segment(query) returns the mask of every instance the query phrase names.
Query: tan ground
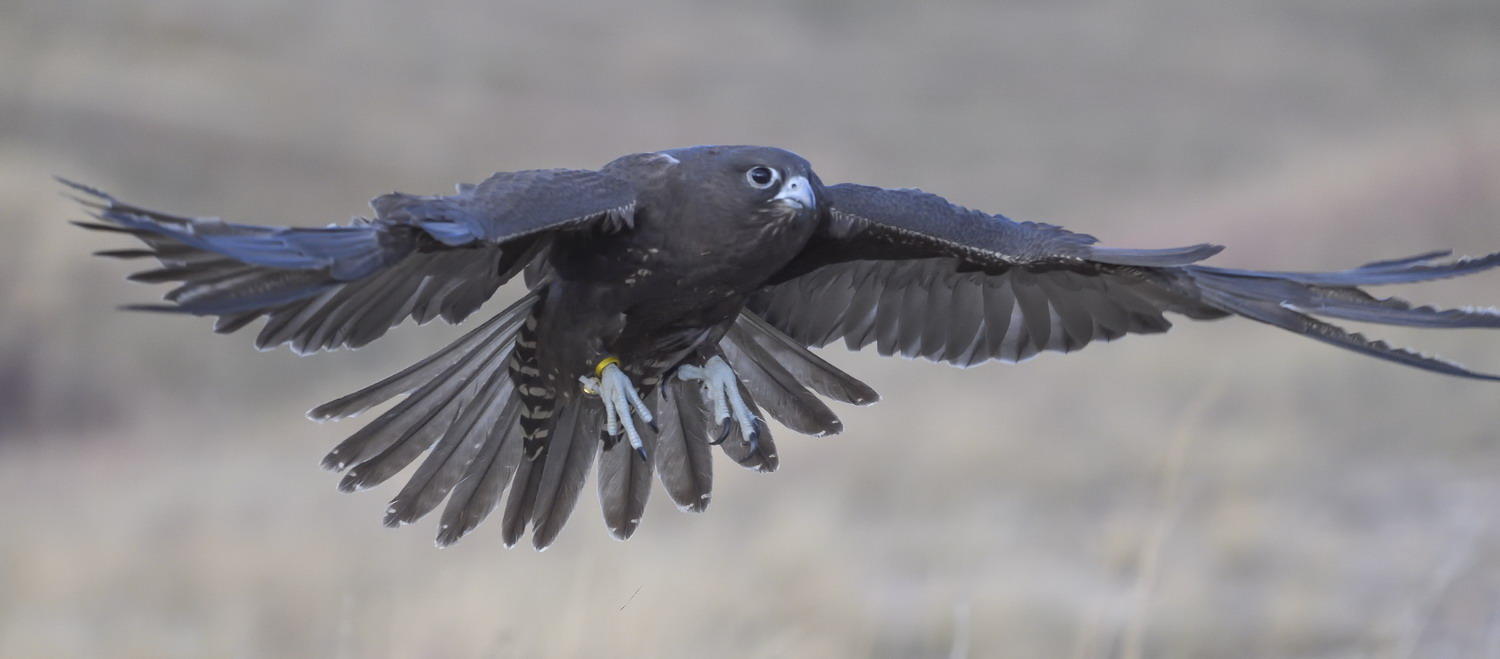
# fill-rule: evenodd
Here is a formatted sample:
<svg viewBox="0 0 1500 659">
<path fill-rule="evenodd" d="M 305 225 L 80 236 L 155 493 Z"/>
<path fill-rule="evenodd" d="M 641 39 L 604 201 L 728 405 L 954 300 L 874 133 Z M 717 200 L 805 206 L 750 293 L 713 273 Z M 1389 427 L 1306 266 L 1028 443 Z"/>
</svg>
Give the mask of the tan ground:
<svg viewBox="0 0 1500 659">
<path fill-rule="evenodd" d="M 620 153 L 707 142 L 775 143 L 808 156 L 826 180 L 923 187 L 969 205 L 1086 230 L 1122 247 L 1225 241 L 1221 263 L 1279 268 L 1340 267 L 1447 245 L 1472 253 L 1500 247 L 1500 7 L 1494 1 L 1198 3 L 1010 3 L 920 7 L 915 3 L 772 0 L 739 6 L 684 1 L 504 8 L 476 0 L 417 10 L 416 3 L 0 1 L 0 656 L 74 656 L 1207 657 L 1500 657 L 1500 386 L 1451 380 L 1370 361 L 1244 321 L 1207 324 L 1027 363 L 961 370 L 830 350 L 825 354 L 883 391 L 882 405 L 843 410 L 847 433 L 827 440 L 781 435 L 783 470 L 765 477 L 719 462 L 714 503 L 703 516 L 680 514 L 658 495 L 633 541 L 610 541 L 589 497 L 552 551 L 504 550 L 490 525 L 448 551 L 431 548 L 432 523 L 394 532 L 378 525 L 388 488 L 340 496 L 316 460 L 352 427 L 305 423 L 302 410 L 402 365 L 454 335 L 452 327 L 402 328 L 367 350 L 300 359 L 208 333 L 205 321 L 114 313 L 114 303 L 151 300 L 159 292 L 120 281 L 127 265 L 86 257 L 120 242 L 65 226 L 77 213 L 46 177 L 62 173 L 168 209 L 274 223 L 324 224 L 364 211 L 363 200 L 391 189 L 433 193 L 499 169 L 597 165 Z M 1383 333 L 1480 366 L 1500 370 L 1500 335 Z M 1500 275 L 1426 286 L 1424 300 L 1500 304 Z"/>
</svg>

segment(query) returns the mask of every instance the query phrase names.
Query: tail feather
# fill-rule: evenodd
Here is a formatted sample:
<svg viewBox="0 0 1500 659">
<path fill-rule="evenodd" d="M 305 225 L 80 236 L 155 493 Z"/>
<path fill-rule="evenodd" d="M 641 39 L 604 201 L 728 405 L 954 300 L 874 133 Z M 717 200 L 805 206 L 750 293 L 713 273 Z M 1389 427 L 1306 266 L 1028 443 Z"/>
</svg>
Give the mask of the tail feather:
<svg viewBox="0 0 1500 659">
<path fill-rule="evenodd" d="M 779 467 L 779 459 L 776 447 L 768 426 L 764 421 L 764 417 L 750 393 L 741 381 L 740 390 L 755 420 L 754 426 L 758 433 L 757 441 L 753 443 L 732 420 L 729 424 L 729 434 L 720 445 L 723 452 L 741 466 L 762 472 L 773 472 Z"/>
<path fill-rule="evenodd" d="M 577 409 L 558 409 L 555 393 L 541 374 L 538 358 L 538 341 L 537 330 L 542 303 L 538 302 L 527 315 L 520 329 L 509 367 L 520 401 L 519 418 L 522 441 L 522 458 L 517 467 L 508 497 L 502 525 L 502 540 L 508 546 L 514 546 L 532 522 L 552 441 L 565 414 L 577 414 Z"/>
<path fill-rule="evenodd" d="M 657 412 L 660 432 L 657 436 L 654 457 L 659 477 L 668 494 L 678 507 L 686 511 L 701 512 L 709 505 L 712 485 L 712 458 L 706 413 L 698 396 L 696 385 L 676 378 L 671 378 L 659 387 L 654 408 Z"/>
<path fill-rule="evenodd" d="M 314 420 L 338 419 L 355 415 L 401 394 L 410 392 L 430 382 L 438 375 L 457 363 L 471 357 L 477 347 L 498 344 L 509 340 L 526 316 L 530 313 L 538 296 L 533 292 L 523 297 L 487 321 L 435 353 L 391 376 L 359 390 L 314 408 L 307 415 Z"/>
<path fill-rule="evenodd" d="M 501 367 L 513 341 L 517 323 L 503 312 L 495 318 L 496 326 L 480 334 L 486 341 L 471 343 L 472 336 L 463 337 L 447 349 L 382 382 L 314 410 L 313 416 L 363 409 L 404 391 L 412 391 L 406 398 L 342 442 L 326 456 L 323 463 L 326 468 L 337 470 L 372 459 L 399 443 L 412 438 L 436 420 L 444 427 L 453 413 L 443 413 L 463 399 L 462 393 L 477 372 Z M 350 487 L 362 482 L 357 468 L 345 477 Z M 456 346 L 468 346 L 459 353 L 449 352 Z M 429 374 L 425 383 L 415 376 Z M 414 390 L 407 388 L 420 383 Z"/>
<path fill-rule="evenodd" d="M 509 485 L 522 459 L 522 445 L 518 414 L 520 401 L 513 397 L 507 404 L 506 410 L 499 423 L 491 429 L 489 438 L 484 442 L 482 451 L 466 468 L 461 479 L 454 486 L 441 518 L 437 540 L 439 546 L 448 546 L 478 526 L 495 508 L 505 488 Z"/>
<path fill-rule="evenodd" d="M 604 442 L 599 456 L 598 487 L 601 506 L 606 525 L 614 537 L 620 540 L 628 539 L 639 525 L 652 487 L 653 461 L 641 459 L 628 441 L 617 440 Z M 655 454 L 659 445 L 656 435 L 648 431 L 642 431 L 642 441 L 648 456 Z"/>
<path fill-rule="evenodd" d="M 524 534 L 528 524 L 531 522 L 541 478 L 541 474 L 544 464 L 544 458 L 540 457 L 534 458 L 527 456 L 523 446 L 521 458 L 516 469 L 507 499 L 502 524 L 502 542 L 508 547 L 513 547 Z"/>
<path fill-rule="evenodd" d="M 432 445 L 460 415 L 462 407 L 474 403 L 475 389 L 504 367 L 511 349 L 509 341 L 497 341 L 495 345 L 476 350 L 472 358 L 455 365 L 334 449 L 324 460 L 356 462 L 340 482 L 340 489 L 346 491 L 366 488 L 380 483 L 397 473 Z"/>
<path fill-rule="evenodd" d="M 822 359 L 753 313 L 744 310 L 736 320 L 736 327 L 742 329 L 747 336 L 802 385 L 824 396 L 843 402 L 858 405 L 867 405 L 878 401 L 879 395 L 873 388 Z"/>
<path fill-rule="evenodd" d="M 532 544 L 537 549 L 544 549 L 552 543 L 570 516 L 586 480 L 589 469 L 600 449 L 599 432 L 602 425 L 602 406 L 584 405 L 585 401 L 570 397 L 558 403 L 558 421 L 550 438 L 532 515 Z"/>
<path fill-rule="evenodd" d="M 325 459 L 325 467 L 341 470 L 352 464 L 339 486 L 346 491 L 368 487 L 389 478 L 430 449 L 425 459 L 386 510 L 385 524 L 393 526 L 414 522 L 448 499 L 437 537 L 438 545 L 449 545 L 476 527 L 492 511 L 521 460 L 523 438 L 520 420 L 524 402 L 512 377 L 512 357 L 520 349 L 519 335 L 538 298 L 533 292 L 435 354 L 375 384 L 314 409 L 309 415 L 318 419 L 348 417 L 406 392 L 407 397 L 336 447 Z M 536 498 L 536 483 L 518 475 L 512 499 Z M 525 520 L 531 519 L 529 503 Z"/>
<path fill-rule="evenodd" d="M 842 424 L 835 414 L 819 398 L 806 388 L 749 336 L 747 331 L 738 326 L 731 327 L 720 344 L 721 352 L 752 395 L 777 420 L 796 432 L 816 436 L 838 434 L 842 429 Z"/>
<path fill-rule="evenodd" d="M 488 441 L 506 441 L 505 435 L 495 436 L 494 430 L 505 427 L 506 416 L 513 425 L 518 402 L 513 399 L 513 386 L 506 371 L 493 372 L 456 421 L 447 430 L 403 488 L 391 501 L 385 520 L 387 527 L 411 523 L 433 510 L 449 493 L 467 471 Z"/>
</svg>

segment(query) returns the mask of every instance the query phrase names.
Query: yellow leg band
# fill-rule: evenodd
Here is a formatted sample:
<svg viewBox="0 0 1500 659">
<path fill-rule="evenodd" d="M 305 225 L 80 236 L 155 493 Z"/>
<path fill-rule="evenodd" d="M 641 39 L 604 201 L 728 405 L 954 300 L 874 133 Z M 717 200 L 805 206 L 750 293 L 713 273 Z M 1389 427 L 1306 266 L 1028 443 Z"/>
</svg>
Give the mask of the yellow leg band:
<svg viewBox="0 0 1500 659">
<path fill-rule="evenodd" d="M 607 357 L 599 362 L 594 369 L 595 378 L 603 378 L 603 373 L 609 366 L 614 365 L 618 366 L 621 363 L 619 359 L 615 357 Z"/>
</svg>

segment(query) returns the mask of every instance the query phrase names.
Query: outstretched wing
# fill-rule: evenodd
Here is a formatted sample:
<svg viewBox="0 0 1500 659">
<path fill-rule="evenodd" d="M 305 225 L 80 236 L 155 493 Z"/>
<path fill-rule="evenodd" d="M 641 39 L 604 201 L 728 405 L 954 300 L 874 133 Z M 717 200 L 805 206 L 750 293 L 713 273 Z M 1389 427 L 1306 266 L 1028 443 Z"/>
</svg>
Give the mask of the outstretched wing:
<svg viewBox="0 0 1500 659">
<path fill-rule="evenodd" d="M 1387 345 L 1346 331 L 1315 316 L 1424 327 L 1500 327 L 1500 314 L 1487 310 L 1441 310 L 1370 296 L 1357 286 L 1418 281 L 1462 275 L 1500 265 L 1500 254 L 1436 264 L 1446 251 L 1376 263 L 1337 273 L 1282 273 L 1220 269 L 1195 264 L 1222 249 L 1212 244 L 1160 250 L 1111 249 L 1097 246 L 1093 237 L 1044 224 L 1021 222 L 957 206 L 929 193 L 844 184 L 824 189 L 827 211 L 819 237 L 769 285 L 750 300 L 750 308 L 790 336 L 814 347 L 842 338 L 852 350 L 874 343 L 881 354 L 920 357 L 966 366 L 992 359 L 1020 361 L 1045 350 L 1069 352 L 1096 340 L 1110 340 L 1127 334 L 1165 332 L 1170 326 L 1167 311 L 1202 320 L 1239 315 L 1376 357 L 1451 375 L 1495 379 L 1448 362 Z"/>
<path fill-rule="evenodd" d="M 136 305 L 135 309 L 218 316 L 215 331 L 231 333 L 263 316 L 269 318 L 255 341 L 260 349 L 288 343 L 298 352 L 362 346 L 411 316 L 421 324 L 439 316 L 455 324 L 474 311 L 538 252 L 551 232 L 571 230 L 617 230 L 631 226 L 636 195 L 630 182 L 600 172 L 579 170 L 533 170 L 495 174 L 478 185 L 460 185 L 456 194 L 439 196 L 386 194 L 371 201 L 376 218 L 322 228 L 269 227 L 230 223 L 214 218 L 177 216 L 130 205 L 96 189 L 68 181 L 61 181 L 85 196 L 79 200 L 107 224 L 81 223 L 86 228 L 127 232 L 145 243 L 146 249 L 109 250 L 99 254 L 123 258 L 154 257 L 162 267 L 133 274 L 133 281 L 179 283 L 159 305 Z"/>
</svg>

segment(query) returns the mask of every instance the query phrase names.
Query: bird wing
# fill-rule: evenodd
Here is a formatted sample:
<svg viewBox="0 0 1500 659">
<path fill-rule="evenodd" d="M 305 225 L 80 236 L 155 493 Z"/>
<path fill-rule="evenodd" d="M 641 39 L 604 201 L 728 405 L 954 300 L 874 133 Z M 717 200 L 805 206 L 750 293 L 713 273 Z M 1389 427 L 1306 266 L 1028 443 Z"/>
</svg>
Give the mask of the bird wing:
<svg viewBox="0 0 1500 659">
<path fill-rule="evenodd" d="M 454 195 L 426 196 L 391 193 L 372 200 L 376 218 L 321 228 L 286 228 L 229 223 L 216 218 L 178 216 L 134 206 L 91 187 L 63 180 L 102 223 L 79 223 L 86 228 L 124 232 L 141 239 L 147 249 L 108 250 L 99 254 L 123 258 L 155 257 L 162 267 L 133 274 L 131 280 L 180 283 L 165 295 L 166 304 L 133 306 L 129 308 L 217 316 L 216 332 L 234 332 L 264 315 L 268 320 L 255 340 L 260 349 L 288 343 L 298 352 L 362 346 L 411 316 L 421 324 L 439 316 L 455 324 L 469 315 L 545 246 L 547 236 L 556 231 L 618 230 L 632 226 L 636 192 L 630 183 L 597 171 L 553 169 L 498 173 L 477 185 L 460 185 Z"/>
<path fill-rule="evenodd" d="M 1333 273 L 1284 273 L 1212 268 L 1195 263 L 1220 251 L 1214 244 L 1151 251 L 1097 247 L 1093 237 L 1044 224 L 1023 222 L 964 208 L 925 192 L 843 184 L 824 189 L 828 211 L 820 234 L 774 281 L 751 298 L 750 309 L 793 338 L 815 348 L 841 338 L 853 350 L 874 343 L 880 354 L 919 357 L 965 366 L 993 359 L 1020 361 L 1046 350 L 1069 352 L 1096 340 L 1110 340 L 1127 334 L 1165 332 L 1171 325 L 1167 311 L 1200 320 L 1239 315 L 1376 357 L 1450 375 L 1495 379 L 1443 360 L 1394 347 L 1339 328 L 1320 317 L 1423 327 L 1500 327 L 1500 315 L 1492 310 L 1419 308 L 1399 299 L 1372 297 L 1358 286 L 1419 281 L 1462 275 L 1500 265 L 1500 254 L 1436 263 L 1448 252 L 1435 252 Z"/>
</svg>

